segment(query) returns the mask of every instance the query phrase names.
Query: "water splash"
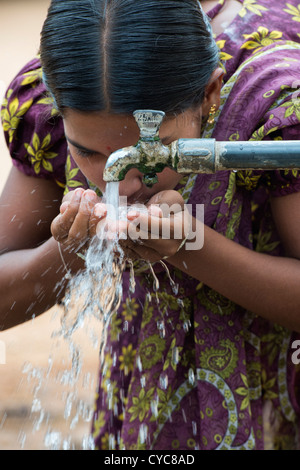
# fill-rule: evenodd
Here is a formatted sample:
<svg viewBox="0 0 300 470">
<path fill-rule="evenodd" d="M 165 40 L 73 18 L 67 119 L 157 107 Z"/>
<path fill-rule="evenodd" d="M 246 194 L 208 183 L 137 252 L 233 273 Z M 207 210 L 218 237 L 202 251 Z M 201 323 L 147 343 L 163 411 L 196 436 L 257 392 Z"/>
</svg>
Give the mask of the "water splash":
<svg viewBox="0 0 300 470">
<path fill-rule="evenodd" d="M 148 426 L 143 423 L 140 425 L 139 432 L 139 440 L 141 444 L 145 444 L 147 439 L 148 433 Z"/>
<path fill-rule="evenodd" d="M 166 390 L 167 390 L 168 386 L 168 382 L 169 380 L 168 375 L 164 372 L 162 373 L 161 374 L 159 378 L 159 382 L 161 389 Z"/>
<path fill-rule="evenodd" d="M 93 413 L 93 407 L 86 403 L 79 396 L 77 387 L 81 378 L 86 389 L 96 391 L 88 373 L 82 379 L 84 352 L 76 340 L 76 332 L 85 328 L 95 349 L 100 352 L 100 365 L 104 375 L 106 371 L 102 367 L 107 328 L 113 314 L 117 311 L 122 299 L 122 275 L 127 263 L 130 270 L 130 293 L 135 292 L 135 275 L 133 262 L 125 259 L 124 253 L 118 242 L 118 237 L 107 239 L 105 223 L 97 235 L 91 242 L 85 256 L 86 269 L 70 280 L 64 299 L 64 310 L 59 331 L 54 332 L 52 336 L 57 340 L 63 340 L 68 347 L 70 366 L 59 372 L 56 377 L 57 383 L 66 388 L 62 395 L 64 406 L 63 416 L 72 431 L 80 421 L 91 423 Z M 35 430 L 39 430 L 42 423 L 47 425 L 49 418 L 38 395 L 44 381 L 48 378 L 54 362 L 49 358 L 48 368 L 44 373 L 28 364 L 24 367 L 24 371 L 28 376 L 28 380 L 33 379 L 38 382 L 35 388 L 31 412 L 35 415 Z M 104 201 L 109 202 L 107 218 L 112 221 L 127 217 L 128 207 L 122 207 L 119 203 L 118 183 L 114 184 L 110 183 L 104 196 Z M 79 448 L 69 435 L 65 436 L 53 426 L 49 424 L 44 441 L 45 447 L 51 450 Z M 151 264 L 147 263 L 153 279 L 154 297 L 158 305 L 159 281 Z M 107 382 L 108 398 L 108 406 L 118 415 L 118 409 L 114 410 L 114 385 Z M 91 435 L 82 436 L 80 444 L 80 449 L 93 449 L 94 443 Z M 174 294 L 178 294 L 178 286 L 172 279 L 167 265 L 160 261 L 168 277 Z M 166 311 L 161 320 L 156 323 L 161 338 L 166 336 L 166 327 L 164 318 Z M 167 373 L 163 372 L 159 379 L 159 385 L 163 390 L 167 390 L 169 381 Z M 148 428 L 142 424 L 140 428 L 139 437 L 141 442 L 146 442 L 148 434 Z M 179 363 L 179 348 L 173 347 L 171 361 L 174 367 Z M 158 416 L 159 400 L 154 400 L 151 404 L 151 409 L 154 416 Z M 109 438 L 109 448 L 114 449 L 119 443 L 112 434 Z M 96 321 L 100 325 L 96 333 L 94 329 L 88 331 L 88 326 L 91 321 Z M 137 366 L 141 373 L 143 368 L 141 357 L 137 356 Z M 146 375 L 141 375 L 141 388 L 146 386 Z M 185 330 L 189 331 L 190 325 L 188 320 L 185 324 Z M 152 302 L 152 297 L 149 292 L 146 300 Z M 128 331 L 128 323 L 123 325 L 124 332 Z"/>
<path fill-rule="evenodd" d="M 86 402 L 79 393 L 79 385 L 90 391 L 90 396 L 94 396 L 97 387 L 88 373 L 83 375 L 84 351 L 78 340 L 78 333 L 84 330 L 95 349 L 95 356 L 99 357 L 105 343 L 105 333 L 112 314 L 116 311 L 120 304 L 122 296 L 122 275 L 125 265 L 125 260 L 123 252 L 116 239 L 107 239 L 104 225 L 92 241 L 87 251 L 85 259 L 86 269 L 70 280 L 64 298 L 60 328 L 52 333 L 52 339 L 56 342 L 56 346 L 63 343 L 69 356 L 64 359 L 65 366 L 53 377 L 58 389 L 62 387 L 61 400 L 63 405 L 62 417 L 66 424 L 67 432 L 56 429 L 55 421 L 43 407 L 42 387 L 46 387 L 53 367 L 53 358 L 49 357 L 47 369 L 40 369 L 28 363 L 24 365 L 23 372 L 27 377 L 28 384 L 34 382 L 33 399 L 31 409 L 31 419 L 33 423 L 33 433 L 40 431 L 46 426 L 44 445 L 48 450 L 71 449 L 92 449 L 94 445 L 92 435 L 82 436 L 80 442 L 74 440 L 74 431 L 82 422 L 91 424 L 94 403 Z M 118 200 L 118 185 L 113 187 L 108 184 L 108 196 L 112 210 L 108 214 L 111 220 L 118 216 L 120 210 Z M 23 433 L 19 440 L 24 448 L 27 436 Z M 132 289 L 134 284 L 132 279 Z"/>
</svg>

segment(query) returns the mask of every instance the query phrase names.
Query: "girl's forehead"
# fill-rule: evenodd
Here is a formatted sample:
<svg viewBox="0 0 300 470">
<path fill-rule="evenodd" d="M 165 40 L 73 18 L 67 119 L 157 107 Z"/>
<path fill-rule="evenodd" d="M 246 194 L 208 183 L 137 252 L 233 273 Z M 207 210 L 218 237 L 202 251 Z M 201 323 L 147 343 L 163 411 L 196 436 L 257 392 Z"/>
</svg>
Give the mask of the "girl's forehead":
<svg viewBox="0 0 300 470">
<path fill-rule="evenodd" d="M 133 115 L 113 114 L 102 112 L 83 113 L 78 111 L 70 110 L 64 117 L 65 134 L 68 142 L 78 148 L 87 149 L 91 153 L 100 153 L 107 156 L 118 149 L 135 145 L 138 141 L 140 137 L 140 130 Z M 195 138 L 200 136 L 199 120 L 195 118 L 191 112 L 187 111 L 171 118 L 165 118 L 159 130 L 159 135 L 163 144 L 167 145 L 181 138 Z"/>
<path fill-rule="evenodd" d="M 113 138 L 131 135 L 132 136 L 138 139 L 139 135 L 139 129 L 132 115 L 116 115 L 105 113 L 86 113 L 73 110 L 69 110 L 64 117 L 64 124 L 66 135 L 71 138 L 76 136 L 77 139 L 81 138 L 86 141 L 105 140 L 108 138 Z"/>
<path fill-rule="evenodd" d="M 66 127 L 77 132 L 79 129 L 83 132 L 92 133 L 97 132 L 113 134 L 113 133 L 130 132 L 139 133 L 139 129 L 134 117 L 130 114 L 115 114 L 104 112 L 83 112 L 75 110 L 68 110 L 64 117 L 64 123 Z M 160 129 L 162 131 L 173 132 L 181 128 L 194 125 L 194 119 L 192 114 L 189 110 L 175 116 L 169 117 L 165 117 Z"/>
</svg>

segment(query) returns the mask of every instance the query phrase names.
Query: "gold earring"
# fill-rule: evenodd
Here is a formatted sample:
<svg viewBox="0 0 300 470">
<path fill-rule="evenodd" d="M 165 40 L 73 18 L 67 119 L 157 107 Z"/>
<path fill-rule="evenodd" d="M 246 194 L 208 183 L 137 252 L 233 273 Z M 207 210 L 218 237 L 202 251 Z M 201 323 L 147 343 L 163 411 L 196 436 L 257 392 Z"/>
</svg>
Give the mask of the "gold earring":
<svg viewBox="0 0 300 470">
<path fill-rule="evenodd" d="M 207 119 L 208 124 L 214 124 L 215 120 L 215 116 L 214 118 L 217 109 L 217 105 L 215 104 L 211 106 L 209 114 L 208 121 Z"/>
</svg>

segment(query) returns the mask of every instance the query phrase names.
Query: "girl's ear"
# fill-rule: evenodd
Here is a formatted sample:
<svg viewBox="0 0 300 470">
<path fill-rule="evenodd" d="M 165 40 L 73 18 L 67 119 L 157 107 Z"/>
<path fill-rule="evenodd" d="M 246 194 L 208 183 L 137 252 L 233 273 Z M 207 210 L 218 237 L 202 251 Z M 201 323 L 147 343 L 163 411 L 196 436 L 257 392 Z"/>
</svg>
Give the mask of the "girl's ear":
<svg viewBox="0 0 300 470">
<path fill-rule="evenodd" d="M 223 82 L 224 72 L 222 68 L 217 68 L 212 74 L 209 82 L 207 86 L 206 85 L 205 96 L 202 105 L 201 104 L 202 110 L 202 116 L 208 116 L 211 108 L 214 105 L 216 105 L 216 109 L 218 109 L 220 105 L 220 95 Z"/>
</svg>

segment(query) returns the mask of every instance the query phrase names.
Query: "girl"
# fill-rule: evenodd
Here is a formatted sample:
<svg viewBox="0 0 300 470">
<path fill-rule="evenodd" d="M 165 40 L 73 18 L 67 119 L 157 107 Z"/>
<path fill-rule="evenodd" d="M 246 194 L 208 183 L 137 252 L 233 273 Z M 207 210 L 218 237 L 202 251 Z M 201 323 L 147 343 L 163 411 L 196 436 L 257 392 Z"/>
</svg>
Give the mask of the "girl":
<svg viewBox="0 0 300 470">
<path fill-rule="evenodd" d="M 103 170 L 110 152 L 136 143 L 139 132 L 131 113 L 137 109 L 161 109 L 167 114 L 159 135 L 165 144 L 184 137 L 214 137 L 218 140 L 298 139 L 300 130 L 297 92 L 299 72 L 299 6 L 279 0 L 271 7 L 266 0 L 203 2 L 192 0 L 91 0 L 65 1 L 53 0 L 42 32 L 41 61 L 37 59 L 24 68 L 9 89 L 3 111 L 4 128 L 15 166 L 2 197 L 2 263 L 10 266 L 0 281 L 3 299 L 2 316 L 5 327 L 20 323 L 33 313 L 39 313 L 63 296 L 64 286 L 54 293 L 53 288 L 64 275 L 57 241 L 69 270 L 76 272 L 84 267 L 75 253 L 88 245 L 105 213 L 99 191 L 104 192 Z M 273 448 L 296 448 L 299 411 L 296 395 L 297 371 L 291 360 L 292 342 L 300 328 L 299 311 L 300 251 L 298 211 L 300 182 L 298 171 L 275 171 L 223 172 L 182 178 L 168 168 L 159 175 L 159 182 L 151 189 L 144 187 L 140 173 L 133 168 L 120 185 L 120 195 L 127 196 L 128 203 L 143 202 L 150 208 L 144 220 L 166 222 L 154 203 L 205 204 L 204 247 L 196 252 L 187 250 L 181 240 L 143 240 L 141 245 L 128 240 L 125 249 L 130 258 L 156 262 L 166 256 L 172 277 L 179 286 L 178 294 L 174 293 L 164 270 L 158 262 L 154 268 L 160 284 L 159 292 L 153 292 L 152 280 L 142 263 L 134 294 L 128 298 L 129 271 L 123 275 L 124 299 L 107 330 L 107 340 L 100 378 L 93 429 L 96 447 L 100 449 L 264 449 L 264 429 L 269 431 Z M 50 222 L 60 204 L 62 188 L 67 193 L 52 226 L 53 237 L 48 239 Z M 215 41 L 204 8 L 207 12 L 216 35 Z M 52 97 L 45 95 L 41 75 Z M 50 101 L 53 105 L 50 117 L 45 114 Z M 180 214 L 173 217 L 174 224 L 181 223 Z M 267 405 L 272 411 L 272 416 L 266 416 Z M 137 216 L 131 213 L 128 224 Z"/>
</svg>

